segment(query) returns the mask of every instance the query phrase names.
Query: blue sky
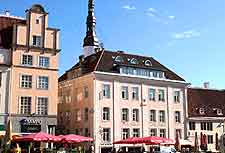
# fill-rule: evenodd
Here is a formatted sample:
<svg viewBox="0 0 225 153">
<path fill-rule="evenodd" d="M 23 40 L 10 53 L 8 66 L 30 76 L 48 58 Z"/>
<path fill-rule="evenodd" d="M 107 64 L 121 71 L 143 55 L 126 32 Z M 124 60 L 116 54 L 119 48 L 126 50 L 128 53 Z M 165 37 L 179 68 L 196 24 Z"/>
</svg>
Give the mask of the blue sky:
<svg viewBox="0 0 225 153">
<path fill-rule="evenodd" d="M 96 0 L 97 34 L 99 38 L 104 44 L 105 48 L 112 50 L 124 50 L 130 53 L 144 55 L 153 57 L 184 78 L 195 86 L 202 86 L 202 82 L 209 81 L 212 88 L 225 88 L 225 81 L 224 77 L 225 73 L 225 20 L 225 0 Z M 87 12 L 87 0 L 67 0 L 63 1 L 59 0 L 1 0 L 0 11 L 10 10 L 12 15 L 21 16 L 25 16 L 24 11 L 35 3 L 39 3 L 43 5 L 49 13 L 49 27 L 56 27 L 61 29 L 61 46 L 62 50 L 60 54 L 60 75 L 78 61 L 78 57 L 82 52 L 82 44 L 85 33 L 85 24 Z"/>
</svg>

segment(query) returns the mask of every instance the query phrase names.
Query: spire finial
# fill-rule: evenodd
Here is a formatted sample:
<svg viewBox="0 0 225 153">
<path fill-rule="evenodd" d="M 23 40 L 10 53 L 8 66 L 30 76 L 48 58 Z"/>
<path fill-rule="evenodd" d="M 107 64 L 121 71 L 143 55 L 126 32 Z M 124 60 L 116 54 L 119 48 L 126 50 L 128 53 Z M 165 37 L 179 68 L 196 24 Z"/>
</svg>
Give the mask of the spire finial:
<svg viewBox="0 0 225 153">
<path fill-rule="evenodd" d="M 99 43 L 97 38 L 96 35 L 95 26 L 96 28 L 96 19 L 94 15 L 94 0 L 89 0 L 88 5 L 88 14 L 86 23 L 87 27 L 86 32 L 86 37 L 85 35 L 83 47 L 90 46 L 99 47 Z"/>
</svg>

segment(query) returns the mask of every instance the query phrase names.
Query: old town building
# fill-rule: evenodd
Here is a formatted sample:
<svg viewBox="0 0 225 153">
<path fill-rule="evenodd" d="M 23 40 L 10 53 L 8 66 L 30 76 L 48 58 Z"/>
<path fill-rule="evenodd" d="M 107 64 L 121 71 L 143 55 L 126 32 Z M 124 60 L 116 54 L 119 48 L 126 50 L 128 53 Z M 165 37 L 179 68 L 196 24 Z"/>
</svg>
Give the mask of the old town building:
<svg viewBox="0 0 225 153">
<path fill-rule="evenodd" d="M 57 97 L 58 83 L 58 55 L 60 50 L 59 47 L 59 30 L 48 26 L 48 14 L 41 5 L 36 4 L 26 11 L 26 18 L 23 18 L 12 16 L 7 11 L 5 15 L 0 15 L 0 36 L 1 40 L 0 67 L 1 67 L 0 72 L 2 81 L 1 81 L 4 88 L 0 88 L 1 96 L 0 106 L 1 120 L 4 115 L 4 121 L 0 120 L 0 123 L 4 122 L 5 124 L 9 119 L 12 123 L 12 131 L 18 133 L 28 133 L 42 131 L 53 133 L 55 132 L 55 128 L 57 121 L 56 117 L 57 113 L 57 103 L 58 95 Z"/>
<path fill-rule="evenodd" d="M 59 94 L 58 115 L 59 133 L 73 133 L 94 137 L 95 153 L 108 152 L 114 146 L 118 149 L 118 145 L 113 146 L 112 141 L 123 139 L 130 137 L 139 137 L 152 135 L 175 139 L 176 132 L 179 132 L 182 138 L 186 137 L 185 133 L 186 129 L 185 119 L 187 114 L 186 109 L 186 102 L 187 87 L 188 83 L 182 78 L 157 61 L 152 57 L 148 57 L 130 54 L 123 51 L 110 51 L 100 47 L 95 31 L 96 21 L 94 14 L 94 0 L 89 0 L 87 23 L 87 30 L 84 42 L 84 55 L 79 56 L 79 62 L 63 74 L 59 79 Z"/>
<path fill-rule="evenodd" d="M 187 132 L 188 138 L 194 142 L 195 136 L 196 131 L 199 142 L 198 141 L 199 146 L 201 146 L 201 133 L 203 134 L 202 135 L 206 135 L 207 146 L 206 150 L 216 152 L 220 150 L 224 150 L 225 149 L 220 147 L 224 146 L 223 144 L 223 136 L 224 130 L 225 108 L 224 104 L 225 102 L 225 92 L 224 90 L 212 89 L 208 88 L 208 86 L 206 83 L 204 88 L 188 88 L 188 113 Z"/>
</svg>

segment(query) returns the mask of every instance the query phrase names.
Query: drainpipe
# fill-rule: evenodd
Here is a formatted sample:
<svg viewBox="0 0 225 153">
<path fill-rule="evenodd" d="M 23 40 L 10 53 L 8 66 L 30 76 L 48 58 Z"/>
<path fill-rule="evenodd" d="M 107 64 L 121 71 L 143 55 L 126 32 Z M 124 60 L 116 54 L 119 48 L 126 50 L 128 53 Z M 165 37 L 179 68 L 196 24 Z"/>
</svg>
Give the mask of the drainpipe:
<svg viewBox="0 0 225 153">
<path fill-rule="evenodd" d="M 115 97 L 114 87 L 114 83 L 115 83 L 113 79 L 112 88 L 112 94 L 113 108 L 113 143 L 115 140 L 115 100 L 114 95 Z M 115 146 L 114 142 L 113 145 L 113 151 L 115 147 Z"/>
<path fill-rule="evenodd" d="M 168 94 L 169 90 L 169 88 L 167 85 L 167 118 L 168 126 L 167 124 L 168 128 L 168 138 L 170 138 L 170 128 L 169 115 L 169 92 Z"/>
</svg>

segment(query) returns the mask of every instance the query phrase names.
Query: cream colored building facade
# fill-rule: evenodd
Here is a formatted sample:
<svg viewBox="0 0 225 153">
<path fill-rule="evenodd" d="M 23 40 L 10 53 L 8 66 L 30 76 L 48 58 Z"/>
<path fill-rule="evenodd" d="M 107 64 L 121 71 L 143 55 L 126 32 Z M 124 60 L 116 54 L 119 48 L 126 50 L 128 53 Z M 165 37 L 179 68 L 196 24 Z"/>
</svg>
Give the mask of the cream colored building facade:
<svg viewBox="0 0 225 153">
<path fill-rule="evenodd" d="M 113 146 L 118 150 L 122 145 L 113 145 L 113 142 L 119 140 L 134 136 L 138 137 L 147 136 L 157 136 L 166 137 L 175 140 L 176 132 L 180 132 L 181 138 L 186 138 L 186 122 L 185 117 L 187 116 L 186 107 L 187 99 L 186 101 L 187 87 L 188 83 L 184 81 L 168 80 L 170 79 L 162 78 L 146 77 L 123 74 L 94 71 L 76 78 L 75 76 L 78 72 L 77 70 L 69 70 L 60 78 L 59 85 L 59 96 L 58 115 L 59 133 L 71 133 L 94 137 L 95 153 L 110 151 Z M 66 80 L 61 79 L 66 76 L 68 76 Z M 106 50 L 101 54 L 107 54 Z M 153 96 L 150 90 L 154 91 Z M 159 93 L 163 92 L 163 96 Z"/>
<path fill-rule="evenodd" d="M 4 31 L 4 25 L 6 25 L 13 30 L 9 32 L 9 37 L 12 36 L 12 42 L 8 41 L 6 36 L 2 34 L 2 41 L 9 42 L 9 50 L 12 54 L 10 61 L 10 80 L 8 85 L 9 87 L 9 100 L 4 102 L 8 104 L 8 119 L 12 121 L 13 132 L 22 133 L 29 133 L 42 131 L 54 134 L 57 121 L 57 105 L 58 97 L 57 93 L 58 89 L 58 55 L 60 50 L 59 47 L 59 30 L 54 28 L 49 28 L 48 23 L 48 14 L 40 4 L 36 4 L 26 11 L 26 19 L 18 18 L 8 15 L 2 16 L 2 31 Z"/>
<path fill-rule="evenodd" d="M 6 49 L 0 48 L 0 131 L 4 131 L 6 127 L 5 126 L 7 122 L 8 111 L 8 107 L 9 95 L 9 88 L 10 74 L 10 62 L 11 62 L 9 57 L 11 57 L 11 53 L 10 51 Z"/>
</svg>

